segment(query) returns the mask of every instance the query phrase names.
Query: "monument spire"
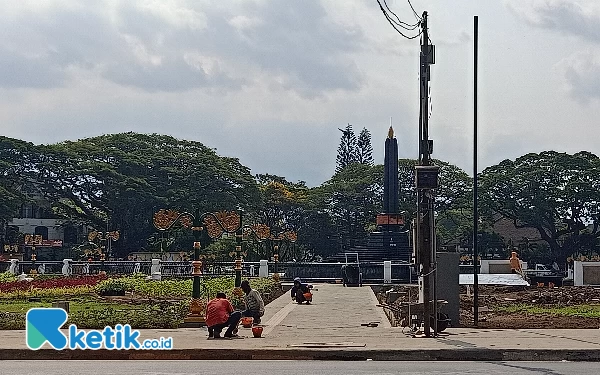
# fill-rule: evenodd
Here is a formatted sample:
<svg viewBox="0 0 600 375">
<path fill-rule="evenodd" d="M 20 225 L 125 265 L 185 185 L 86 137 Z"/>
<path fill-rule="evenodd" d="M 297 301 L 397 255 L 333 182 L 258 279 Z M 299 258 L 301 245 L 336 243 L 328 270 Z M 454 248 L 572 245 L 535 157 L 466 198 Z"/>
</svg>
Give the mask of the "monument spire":
<svg viewBox="0 0 600 375">
<path fill-rule="evenodd" d="M 397 140 L 394 136 L 393 129 L 391 125 L 388 132 L 388 137 L 385 141 L 384 177 L 384 194 L 383 211 L 387 214 L 395 214 L 399 213 L 398 204 L 398 149 Z"/>
</svg>

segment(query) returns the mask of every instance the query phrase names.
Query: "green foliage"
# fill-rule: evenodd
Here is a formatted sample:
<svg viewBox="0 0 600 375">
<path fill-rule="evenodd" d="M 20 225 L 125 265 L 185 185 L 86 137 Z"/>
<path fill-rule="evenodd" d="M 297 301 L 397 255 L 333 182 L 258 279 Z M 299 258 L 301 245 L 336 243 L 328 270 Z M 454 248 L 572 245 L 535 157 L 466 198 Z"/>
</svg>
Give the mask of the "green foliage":
<svg viewBox="0 0 600 375">
<path fill-rule="evenodd" d="M 6 272 L 0 273 L 0 283 L 8 282 L 12 282 L 17 280 L 16 276 L 11 273 L 7 271 Z"/>
<path fill-rule="evenodd" d="M 0 329 L 24 329 L 26 311 L 33 307 L 49 307 L 52 301 L 58 299 L 70 300 L 69 324 L 75 324 L 81 328 L 95 329 L 127 323 L 134 328 L 177 328 L 188 312 L 192 287 L 192 280 L 173 280 L 151 281 L 139 276 L 104 280 L 94 288 L 86 288 L 84 293 L 82 288 L 51 288 L 40 290 L 30 290 L 0 295 Z M 225 292 L 234 306 L 243 306 L 243 299 L 233 293 L 234 287 L 234 277 L 217 277 L 203 280 L 201 290 L 203 299 L 215 298 L 217 292 Z M 115 291 L 125 290 L 143 298 L 152 298 L 152 303 L 133 300 L 133 304 L 113 303 L 106 303 L 93 294 L 94 290 L 100 293 Z M 280 285 L 270 278 L 258 278 L 250 281 L 252 287 L 264 296 L 273 293 Z M 31 296 L 41 297 L 41 302 L 28 302 Z M 175 302 L 171 299 L 181 299 Z"/>
<path fill-rule="evenodd" d="M 505 312 L 514 313 L 543 314 L 548 314 L 566 316 L 574 316 L 590 318 L 600 318 L 600 305 L 585 305 L 565 306 L 549 307 L 524 304 L 516 304 L 511 306 L 501 307 L 498 309 Z"/>
<path fill-rule="evenodd" d="M 307 232 L 306 223 L 312 212 L 308 199 L 310 191 L 303 181 L 292 183 L 282 177 L 266 174 L 256 175 L 260 193 L 260 201 L 253 214 L 248 215 L 246 223 L 251 222 L 262 223 L 270 227 L 272 236 L 286 230 L 295 231 L 299 236 Z M 247 260 L 269 259 L 274 253 L 274 244 L 271 240 L 260 243 L 249 241 L 245 246 L 248 251 Z M 293 256 L 293 250 L 297 246 L 286 241 L 279 243 L 280 261 L 291 260 Z"/>
<path fill-rule="evenodd" d="M 7 292 L 0 292 L 0 299 L 26 299 L 32 297 L 37 297 L 46 299 L 55 298 L 65 298 L 77 296 L 83 296 L 95 293 L 94 286 L 77 286 L 75 287 L 66 287 L 49 288 L 37 289 L 33 288 L 25 290 L 18 290 Z"/>
<path fill-rule="evenodd" d="M 352 246 L 354 240 L 365 238 L 367 226 L 375 221 L 376 214 L 381 210 L 383 185 L 383 169 L 380 165 L 372 167 L 365 164 L 355 163 L 347 166 L 338 172 L 328 181 L 319 188 L 322 201 L 335 226 L 341 246 Z"/>
<path fill-rule="evenodd" d="M 363 128 L 360 133 L 357 140 L 356 149 L 356 162 L 369 165 L 373 165 L 374 160 L 372 155 L 373 149 L 371 142 L 371 135 L 369 131 L 365 128 Z"/>
<path fill-rule="evenodd" d="M 53 203 L 55 214 L 68 219 L 82 220 L 98 228 L 109 228 L 121 231 L 122 237 L 112 245 L 114 249 L 140 249 L 155 230 L 152 226 L 152 215 L 159 208 L 170 208 L 188 212 L 198 207 L 202 211 L 231 210 L 240 206 L 245 207 L 257 199 L 258 193 L 255 181 L 247 168 L 241 165 L 237 159 L 218 156 L 215 152 L 198 142 L 178 140 L 168 136 L 125 133 L 101 136 L 39 147 L 40 154 L 35 163 L 38 171 L 35 176 L 45 197 Z M 190 231 L 183 231 L 183 236 L 173 245 L 176 249 L 189 248 L 192 241 Z"/>
<path fill-rule="evenodd" d="M 35 152 L 33 144 L 26 142 L 2 136 L 0 136 L 0 246 L 6 243 L 15 243 L 14 238 L 10 239 L 9 233 L 6 233 L 6 223 L 15 217 L 21 204 L 27 202 L 27 198 L 21 190 L 30 188 L 27 179 L 28 173 L 32 171 L 32 165 L 31 160 Z"/>
<path fill-rule="evenodd" d="M 83 310 L 77 311 L 69 315 L 69 320 L 66 324 L 74 324 L 81 328 L 91 329 L 108 326 L 113 326 L 126 323 L 135 329 L 166 328 L 177 328 L 189 311 L 189 301 L 182 301 L 175 303 L 157 301 L 150 305 L 143 305 L 133 309 L 118 309 L 111 307 L 106 307 L 99 309 Z"/>
<path fill-rule="evenodd" d="M 541 239 L 548 244 L 556 261 L 563 264 L 569 255 L 576 253 L 592 253 L 598 251 L 599 226 L 600 188 L 600 160 L 596 155 L 583 151 L 572 155 L 550 151 L 537 154 L 533 153 L 522 156 L 514 161 L 506 160 L 495 166 L 487 168 L 482 172 L 480 180 L 480 199 L 483 208 L 513 221 L 517 228 L 534 228 L 539 234 Z M 589 223 L 594 224 L 588 228 Z"/>
<path fill-rule="evenodd" d="M 156 301 L 151 304 L 129 305 L 101 303 L 96 301 L 84 304 L 72 303 L 70 307 L 69 319 L 66 324 L 76 324 L 79 328 L 90 329 L 100 329 L 106 326 L 113 326 L 126 323 L 131 325 L 133 329 L 160 328 L 177 328 L 189 311 L 189 300 L 184 300 L 177 302 Z M 0 305 L 0 329 L 25 329 L 25 314 L 31 307 L 49 307 L 51 303 L 13 303 Z"/>
<path fill-rule="evenodd" d="M 336 160 L 336 173 L 338 173 L 348 166 L 352 164 L 357 162 L 357 157 L 356 152 L 357 142 L 356 137 L 351 124 L 349 124 L 343 129 L 339 129 L 342 133 L 340 144 L 338 148 L 338 154 Z"/>
<path fill-rule="evenodd" d="M 120 279 L 114 279 L 110 279 L 101 281 L 96 285 L 95 290 L 100 296 L 120 296 L 125 295 L 126 287 L 128 286 L 126 282 Z"/>
</svg>

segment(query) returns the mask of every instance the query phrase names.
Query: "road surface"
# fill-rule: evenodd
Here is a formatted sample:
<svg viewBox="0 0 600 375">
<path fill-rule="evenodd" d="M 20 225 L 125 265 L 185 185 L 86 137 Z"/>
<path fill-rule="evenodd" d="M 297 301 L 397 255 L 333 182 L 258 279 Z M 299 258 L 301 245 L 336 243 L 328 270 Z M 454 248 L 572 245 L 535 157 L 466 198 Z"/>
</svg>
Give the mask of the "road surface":
<svg viewBox="0 0 600 375">
<path fill-rule="evenodd" d="M 389 362 L 367 361 L 356 362 L 302 361 L 177 361 L 76 361 L 0 361 L 0 374 L 37 375 L 90 374 L 115 375 L 119 374 L 174 375 L 208 374 L 212 375 L 235 374 L 256 374 L 299 375 L 316 374 L 323 375 L 412 374 L 449 374 L 526 375 L 540 374 L 553 375 L 571 374 L 584 375 L 595 375 L 599 373 L 600 363 L 572 362 Z"/>
</svg>

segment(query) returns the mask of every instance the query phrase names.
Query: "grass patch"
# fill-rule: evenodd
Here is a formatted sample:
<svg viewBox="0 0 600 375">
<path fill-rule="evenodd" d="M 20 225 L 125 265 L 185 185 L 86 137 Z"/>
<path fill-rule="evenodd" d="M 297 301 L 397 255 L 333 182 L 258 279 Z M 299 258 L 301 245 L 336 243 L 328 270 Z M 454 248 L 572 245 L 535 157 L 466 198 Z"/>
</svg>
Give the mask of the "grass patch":
<svg viewBox="0 0 600 375">
<path fill-rule="evenodd" d="M 584 305 L 568 306 L 546 307 L 524 304 L 518 304 L 504 307 L 499 307 L 498 311 L 510 313 L 548 314 L 563 316 L 573 316 L 589 318 L 600 318 L 600 305 Z"/>
<path fill-rule="evenodd" d="M 88 311 L 107 310 L 105 309 L 118 310 L 129 310 L 139 308 L 139 306 L 128 304 L 109 303 L 105 302 L 88 300 L 70 300 L 69 307 L 70 313 L 74 313 Z M 45 308 L 52 307 L 52 303 L 50 301 L 36 302 L 14 300 L 6 301 L 0 302 L 0 312 L 21 313 L 25 313 L 32 308 Z"/>
</svg>

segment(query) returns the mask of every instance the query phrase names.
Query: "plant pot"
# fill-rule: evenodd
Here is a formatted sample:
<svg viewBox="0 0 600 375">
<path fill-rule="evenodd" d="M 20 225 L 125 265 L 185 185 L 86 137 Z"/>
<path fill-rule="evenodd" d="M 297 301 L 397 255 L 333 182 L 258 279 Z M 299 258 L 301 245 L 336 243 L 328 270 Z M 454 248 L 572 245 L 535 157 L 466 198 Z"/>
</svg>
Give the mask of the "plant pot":
<svg viewBox="0 0 600 375">
<path fill-rule="evenodd" d="M 260 338 L 262 334 L 263 330 L 263 327 L 257 326 L 256 326 L 252 328 L 252 332 L 254 337 L 256 338 Z"/>
</svg>

